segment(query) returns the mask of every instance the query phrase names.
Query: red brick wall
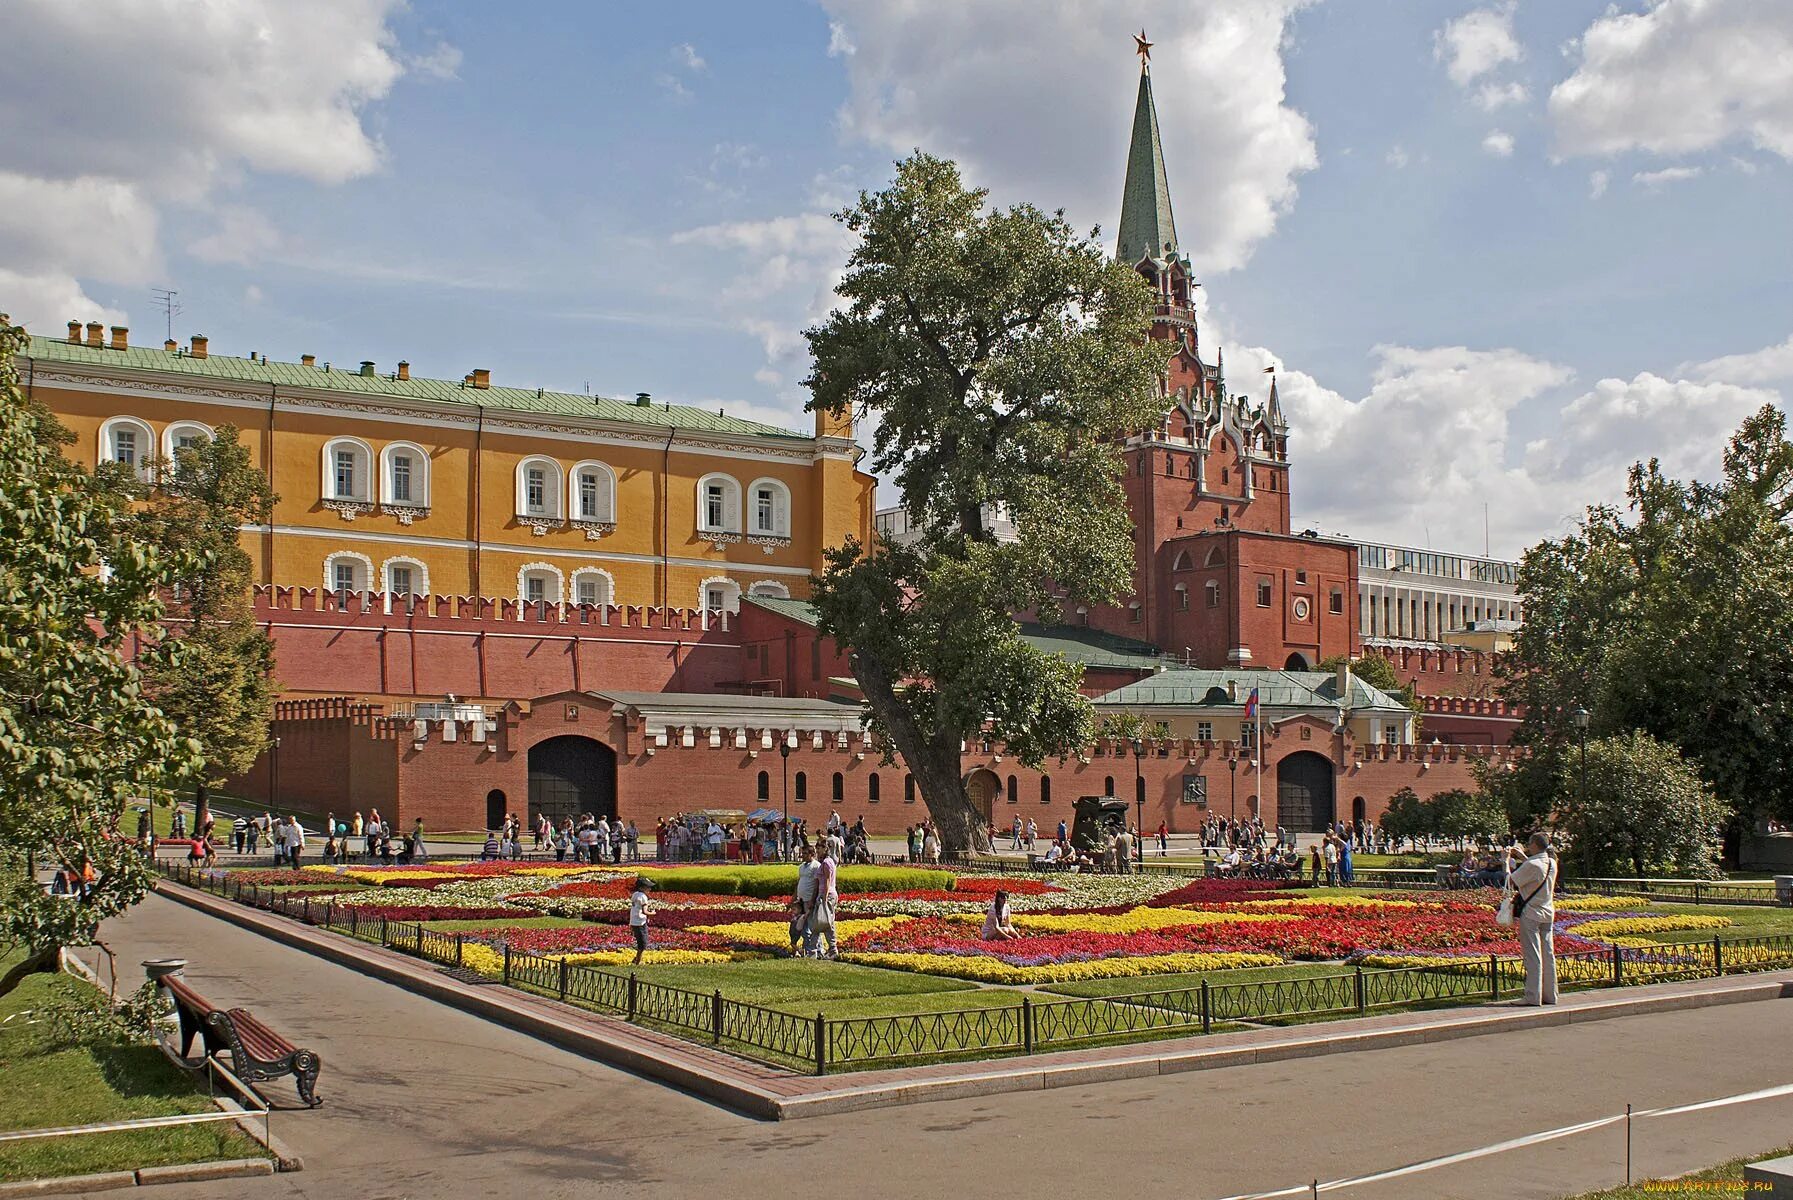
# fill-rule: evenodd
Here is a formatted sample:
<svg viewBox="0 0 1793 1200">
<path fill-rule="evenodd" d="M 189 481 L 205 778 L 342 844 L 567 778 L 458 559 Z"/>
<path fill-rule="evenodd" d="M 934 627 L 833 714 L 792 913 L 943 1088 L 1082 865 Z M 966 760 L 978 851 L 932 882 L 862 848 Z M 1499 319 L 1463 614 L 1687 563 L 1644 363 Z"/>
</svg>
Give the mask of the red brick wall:
<svg viewBox="0 0 1793 1200">
<path fill-rule="evenodd" d="M 794 697 L 827 698 L 834 692 L 830 678 L 853 678 L 852 664 L 832 639 L 821 636 L 814 627 L 750 603 L 744 603 L 735 625 L 742 648 L 742 675 L 750 692 Z"/>
<path fill-rule="evenodd" d="M 1476 650 L 1372 647 L 1365 652 L 1380 654 L 1391 662 L 1402 682 L 1413 684 L 1418 695 L 1425 696 L 1454 696 L 1493 700 L 1499 697 L 1499 681 L 1494 672 L 1494 656 Z"/>
</svg>

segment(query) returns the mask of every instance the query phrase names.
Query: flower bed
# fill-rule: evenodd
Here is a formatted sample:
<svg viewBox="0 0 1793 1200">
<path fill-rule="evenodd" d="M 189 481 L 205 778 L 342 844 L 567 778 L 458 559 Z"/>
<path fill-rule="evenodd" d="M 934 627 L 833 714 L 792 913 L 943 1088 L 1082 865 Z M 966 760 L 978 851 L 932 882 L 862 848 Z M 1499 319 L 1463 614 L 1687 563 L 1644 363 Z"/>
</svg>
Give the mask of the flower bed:
<svg viewBox="0 0 1793 1200">
<path fill-rule="evenodd" d="M 912 952 L 863 952 L 842 953 L 843 960 L 853 963 L 998 984 L 1018 985 L 1232 969 L 1241 967 L 1277 965 L 1279 959 L 1265 954 L 1184 952 L 1144 957 L 1123 956 L 1025 965 L 1011 964 L 1001 959 Z"/>
</svg>

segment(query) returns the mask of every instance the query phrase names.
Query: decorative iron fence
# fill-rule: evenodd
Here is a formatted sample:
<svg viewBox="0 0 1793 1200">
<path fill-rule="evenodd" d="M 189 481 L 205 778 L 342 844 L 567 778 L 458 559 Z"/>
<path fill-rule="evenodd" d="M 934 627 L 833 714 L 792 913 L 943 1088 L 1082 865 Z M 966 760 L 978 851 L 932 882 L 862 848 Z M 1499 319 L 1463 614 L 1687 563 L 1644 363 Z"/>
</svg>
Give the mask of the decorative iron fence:
<svg viewBox="0 0 1793 1200">
<path fill-rule="evenodd" d="M 475 971 L 502 984 L 661 1029 L 775 1065 L 823 1073 L 963 1058 L 993 1057 L 1204 1033 L 1231 1028 L 1310 1021 L 1382 1010 L 1513 998 L 1524 988 L 1523 964 L 1510 956 L 1439 958 L 1409 967 L 1356 967 L 1319 974 L 1220 983 L 1084 998 L 1021 994 L 1015 1004 L 874 1017 L 831 1018 L 819 1012 L 814 1017 L 727 999 L 721 991 L 699 992 L 642 981 L 633 973 L 587 966 L 406 923 L 362 917 L 356 907 L 240 883 L 222 871 L 203 871 L 181 863 L 157 863 L 157 871 L 176 882 L 452 968 Z M 1793 968 L 1793 934 L 1660 942 L 1557 954 L 1559 982 L 1563 988 L 1611 987 Z"/>
</svg>

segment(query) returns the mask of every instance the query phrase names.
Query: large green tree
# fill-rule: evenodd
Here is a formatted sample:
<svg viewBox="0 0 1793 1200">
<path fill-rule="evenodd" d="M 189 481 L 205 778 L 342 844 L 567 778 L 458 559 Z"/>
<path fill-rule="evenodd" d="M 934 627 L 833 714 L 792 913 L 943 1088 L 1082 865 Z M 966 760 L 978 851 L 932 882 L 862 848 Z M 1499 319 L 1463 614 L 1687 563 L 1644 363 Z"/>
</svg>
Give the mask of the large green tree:
<svg viewBox="0 0 1793 1200">
<path fill-rule="evenodd" d="M 101 922 L 141 900 L 150 878 L 140 850 L 120 825 L 128 803 L 198 767 L 198 747 L 149 699 L 140 674 L 124 654 L 134 636 L 159 638 L 163 586 L 184 564 L 170 563 L 132 536 L 129 501 L 114 485 L 71 464 L 59 451 L 71 438 L 49 413 L 21 392 L 15 363 L 25 343 L 23 330 L 0 324 L 0 925 L 11 950 L 23 946 L 26 955 L 0 983 L 4 993 L 29 971 L 51 967 L 57 947 L 92 943 Z M 93 874 L 91 885 L 74 900 L 47 895 L 34 873 L 44 868 Z"/>
<path fill-rule="evenodd" d="M 274 500 L 265 474 L 253 464 L 235 426 L 220 426 L 211 438 L 177 450 L 172 460 L 153 463 L 135 519 L 136 536 L 161 552 L 166 562 L 185 564 L 172 578 L 174 600 L 163 645 L 146 653 L 141 664 L 149 690 L 159 707 L 200 743 L 206 764 L 194 779 L 196 795 L 195 831 L 203 827 L 208 810 L 208 788 L 247 771 L 267 745 L 273 698 L 271 638 L 255 622 L 252 609 L 253 563 L 239 540 L 242 526 L 267 522 Z"/>
<path fill-rule="evenodd" d="M 1747 419 L 1726 447 L 1721 478 L 1713 482 L 1682 482 L 1666 477 L 1656 461 L 1633 466 L 1626 509 L 1592 507 L 1572 534 L 1541 543 L 1523 556 L 1519 584 L 1527 599 L 1527 620 L 1501 665 L 1505 695 L 1527 706 L 1518 738 L 1535 759 L 1510 782 L 1509 793 L 1535 818 L 1549 813 L 1555 784 L 1581 735 L 1571 720 L 1577 707 L 1590 710 L 1589 738 L 1638 729 L 1675 745 L 1743 822 L 1770 816 L 1793 820 L 1793 762 L 1783 749 L 1793 742 L 1793 533 L 1793 443 L 1788 442 L 1785 413 L 1769 405 Z"/>
<path fill-rule="evenodd" d="M 1563 836 L 1565 869 L 1584 876 L 1640 876 L 1665 872 L 1676 876 L 1714 878 L 1719 874 L 1720 836 L 1727 809 L 1674 746 L 1635 731 L 1613 737 L 1596 739 L 1587 745 L 1585 773 L 1579 751 L 1560 760 L 1552 822 Z"/>
<path fill-rule="evenodd" d="M 1134 537 L 1120 482 L 1120 439 L 1158 424 L 1168 403 L 1159 386 L 1167 354 L 1147 338 L 1152 297 L 1142 278 L 1064 221 L 1026 204 L 994 209 L 983 190 L 966 188 L 954 164 L 918 152 L 902 162 L 886 190 L 863 195 L 838 217 L 858 239 L 838 291 L 845 303 L 806 335 L 814 360 L 810 409 L 876 418 L 871 465 L 899 488 L 919 539 L 909 545 L 849 543 L 833 550 L 813 592 L 823 631 L 850 649 L 873 731 L 905 760 L 949 849 L 984 845 L 987 833 L 960 775 L 961 744 L 985 729 L 1030 767 L 1085 743 L 1093 731 L 1092 707 L 1079 692 L 1080 670 L 1025 643 L 1013 614 L 1030 610 L 1051 621 L 1064 603 L 1110 603 L 1131 585 Z M 997 505 L 1015 525 L 1016 540 L 998 544 L 988 524 Z"/>
</svg>

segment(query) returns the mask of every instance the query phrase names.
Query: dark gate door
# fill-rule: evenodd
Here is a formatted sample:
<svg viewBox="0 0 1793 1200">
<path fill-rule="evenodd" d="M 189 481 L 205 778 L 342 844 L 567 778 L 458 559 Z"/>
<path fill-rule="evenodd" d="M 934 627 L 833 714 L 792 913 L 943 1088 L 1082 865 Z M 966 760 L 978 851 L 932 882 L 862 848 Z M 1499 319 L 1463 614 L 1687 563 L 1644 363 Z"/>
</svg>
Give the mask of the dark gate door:
<svg viewBox="0 0 1793 1200">
<path fill-rule="evenodd" d="M 562 736 L 541 741 L 529 750 L 528 818 L 532 825 L 539 814 L 545 814 L 557 825 L 569 817 L 576 819 L 584 813 L 611 818 L 616 816 L 616 762 L 614 750 L 598 741 L 580 736 Z"/>
<path fill-rule="evenodd" d="M 500 830 L 509 815 L 506 794 L 500 789 L 493 789 L 487 794 L 486 829 L 492 831 Z"/>
<path fill-rule="evenodd" d="M 1277 803 L 1276 824 L 1292 832 L 1324 832 L 1334 819 L 1334 776 L 1332 763 L 1319 754 L 1303 750 L 1280 761 L 1277 768 Z"/>
</svg>

